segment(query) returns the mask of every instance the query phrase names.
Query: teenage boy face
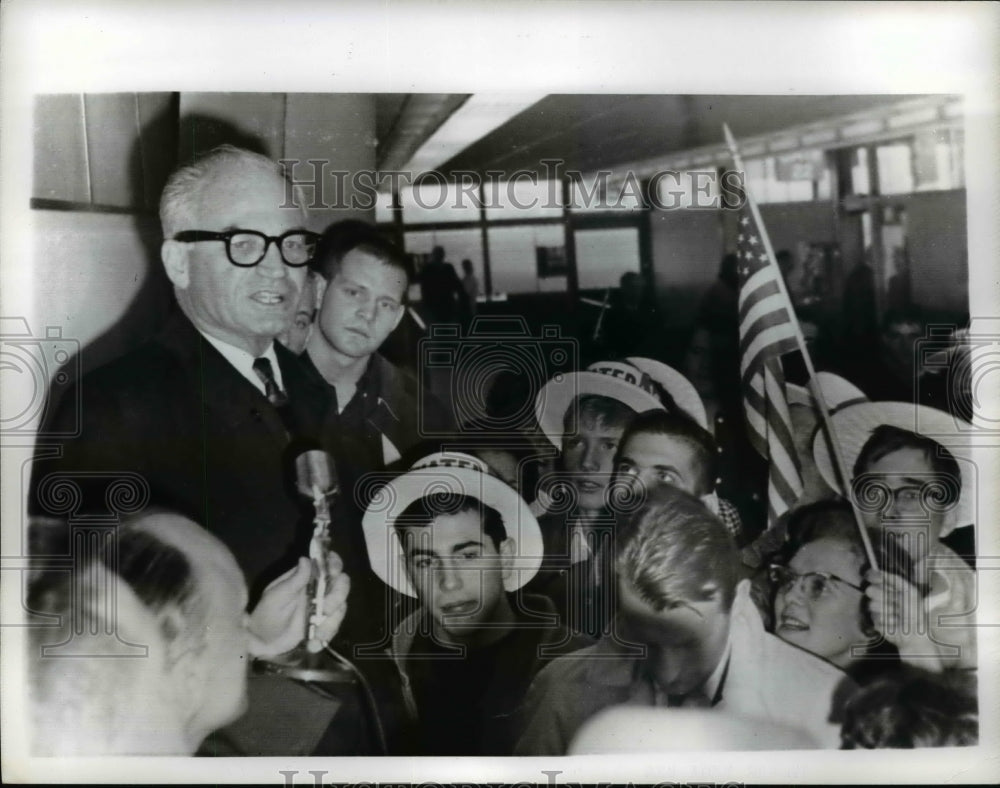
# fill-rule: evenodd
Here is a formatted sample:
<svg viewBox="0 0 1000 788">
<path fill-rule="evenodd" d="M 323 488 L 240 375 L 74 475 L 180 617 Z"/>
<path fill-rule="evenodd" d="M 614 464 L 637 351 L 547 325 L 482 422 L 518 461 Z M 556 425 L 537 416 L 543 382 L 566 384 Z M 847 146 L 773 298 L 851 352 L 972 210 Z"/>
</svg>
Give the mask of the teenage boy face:
<svg viewBox="0 0 1000 788">
<path fill-rule="evenodd" d="M 671 485 L 694 495 L 700 494 L 698 487 L 699 471 L 694 450 L 688 443 L 670 435 L 638 433 L 631 436 L 621 449 L 617 469 L 618 475 L 623 478 L 636 490 L 641 488 L 648 491 L 661 484 Z"/>
<path fill-rule="evenodd" d="M 955 510 L 941 511 L 932 506 L 923 504 L 923 497 L 926 486 L 934 481 L 934 469 L 922 450 L 906 447 L 890 453 L 869 465 L 866 472 L 874 475 L 887 489 L 891 498 L 884 509 L 877 511 L 869 511 L 870 507 L 861 507 L 863 518 L 866 526 L 884 529 L 900 540 L 913 559 L 919 561 L 927 554 L 928 548 L 938 540 L 946 524 L 947 518 L 955 516 Z"/>
<path fill-rule="evenodd" d="M 624 428 L 597 424 L 590 420 L 581 420 L 576 433 L 565 437 L 563 441 L 563 466 L 569 474 L 568 480 L 576 490 L 578 507 L 585 511 L 598 511 L 605 507 L 605 494 L 614 469 L 614 460 Z"/>
<path fill-rule="evenodd" d="M 468 636 L 479 626 L 492 621 L 505 593 L 504 580 L 509 576 L 514 543 L 509 537 L 497 547 L 490 536 L 484 533 L 480 516 L 475 510 L 436 516 L 428 528 L 407 528 L 403 534 L 407 570 L 418 599 L 431 613 L 437 624 L 456 637 Z"/>
</svg>

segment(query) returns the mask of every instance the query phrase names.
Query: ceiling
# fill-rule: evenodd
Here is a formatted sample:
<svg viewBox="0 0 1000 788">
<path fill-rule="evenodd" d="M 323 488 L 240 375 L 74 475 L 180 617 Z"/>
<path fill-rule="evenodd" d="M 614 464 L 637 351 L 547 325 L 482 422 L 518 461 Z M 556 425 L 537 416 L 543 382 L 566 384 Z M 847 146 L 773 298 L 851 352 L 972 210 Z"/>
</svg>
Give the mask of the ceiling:
<svg viewBox="0 0 1000 788">
<path fill-rule="evenodd" d="M 722 123 L 726 121 L 737 139 L 779 131 L 786 128 L 881 107 L 916 96 L 888 95 L 786 96 L 764 95 L 623 95 L 557 94 L 549 95 L 452 157 L 438 171 L 472 170 L 482 174 L 489 169 L 511 172 L 518 169 L 542 172 L 542 159 L 560 159 L 566 168 L 583 172 L 657 157 L 724 142 Z M 376 111 L 379 145 L 379 161 L 401 166 L 415 149 L 468 97 L 454 94 L 376 94 Z M 406 139 L 405 147 L 393 135 Z"/>
</svg>

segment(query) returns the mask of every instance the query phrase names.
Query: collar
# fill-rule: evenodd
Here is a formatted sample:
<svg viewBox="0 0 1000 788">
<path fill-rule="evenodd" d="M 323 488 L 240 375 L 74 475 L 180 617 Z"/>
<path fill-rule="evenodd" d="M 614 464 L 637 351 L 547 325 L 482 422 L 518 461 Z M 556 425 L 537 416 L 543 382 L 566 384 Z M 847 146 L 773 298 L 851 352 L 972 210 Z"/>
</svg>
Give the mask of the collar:
<svg viewBox="0 0 1000 788">
<path fill-rule="evenodd" d="M 914 567 L 917 578 L 926 578 L 929 604 L 933 605 L 937 600 L 947 598 L 954 583 L 958 580 L 961 573 L 972 571 L 960 556 L 940 541 L 936 541 L 930 548 L 926 556 Z"/>
<path fill-rule="evenodd" d="M 244 350 L 199 330 L 200 335 L 211 344 L 240 374 L 254 385 L 262 394 L 266 394 L 264 385 L 253 369 L 253 363 L 256 357 Z M 260 357 L 268 359 L 271 363 L 276 381 L 280 389 L 285 390 L 281 369 L 274 348 L 273 342 Z"/>
<path fill-rule="evenodd" d="M 382 375 L 382 365 L 386 363 L 377 352 L 371 355 L 362 374 L 355 383 L 354 391 L 349 401 L 342 403 L 337 400 L 337 407 L 338 413 L 342 413 L 359 392 L 363 395 L 368 394 L 373 407 L 378 404 Z M 328 382 L 312 357 L 308 349 L 304 349 L 299 356 L 304 363 L 311 376 L 321 383 L 336 396 L 336 386 Z"/>
<path fill-rule="evenodd" d="M 732 648 L 731 641 L 731 632 L 722 656 L 713 672 L 705 682 L 702 687 L 703 692 L 711 701 L 712 705 L 716 705 L 721 700 L 730 661 Z"/>
</svg>

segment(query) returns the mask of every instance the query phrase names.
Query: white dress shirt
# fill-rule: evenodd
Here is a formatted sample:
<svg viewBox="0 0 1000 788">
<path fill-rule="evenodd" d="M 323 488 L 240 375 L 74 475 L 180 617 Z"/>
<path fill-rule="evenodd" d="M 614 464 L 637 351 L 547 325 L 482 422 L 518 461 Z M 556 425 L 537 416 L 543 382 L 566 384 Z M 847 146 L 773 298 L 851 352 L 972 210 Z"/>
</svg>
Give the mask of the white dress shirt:
<svg viewBox="0 0 1000 788">
<path fill-rule="evenodd" d="M 280 366 L 275 353 L 273 342 L 261 356 L 254 356 L 245 350 L 237 347 L 200 331 L 203 337 L 217 349 L 230 364 L 262 393 L 266 395 L 266 391 L 264 383 L 253 369 L 253 363 L 256 358 L 260 357 L 268 359 L 271 363 L 276 383 L 283 392 L 285 390 Z"/>
</svg>

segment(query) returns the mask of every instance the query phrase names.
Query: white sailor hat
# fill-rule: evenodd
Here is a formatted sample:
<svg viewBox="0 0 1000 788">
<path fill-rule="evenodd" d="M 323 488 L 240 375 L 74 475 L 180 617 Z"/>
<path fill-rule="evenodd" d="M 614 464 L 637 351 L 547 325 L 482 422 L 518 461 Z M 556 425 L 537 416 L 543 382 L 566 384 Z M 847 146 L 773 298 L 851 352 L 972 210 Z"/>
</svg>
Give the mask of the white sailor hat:
<svg viewBox="0 0 1000 788">
<path fill-rule="evenodd" d="M 471 497 L 496 510 L 501 516 L 508 537 L 515 541 L 515 554 L 510 575 L 504 581 L 506 591 L 512 592 L 528 583 L 539 570 L 544 550 L 540 528 L 528 505 L 516 491 L 491 474 L 486 463 L 472 456 L 458 452 L 438 452 L 417 461 L 410 470 L 380 488 L 374 495 L 365 512 L 362 523 L 369 559 L 374 572 L 381 580 L 395 589 L 410 596 L 416 596 L 406 572 L 402 544 L 394 527 L 396 520 L 412 502 L 431 495 L 451 494 Z"/>
<path fill-rule="evenodd" d="M 673 397 L 677 405 L 704 427 L 707 423 L 704 407 L 692 384 L 678 372 L 664 364 L 646 358 L 630 358 L 625 361 L 601 361 L 591 364 L 586 370 L 557 375 L 546 383 L 536 397 L 535 408 L 539 426 L 554 446 L 561 447 L 564 433 L 564 420 L 566 412 L 575 398 L 584 395 L 597 395 L 607 397 L 627 406 L 637 414 L 650 410 L 665 410 L 657 388 L 657 383 Z"/>
<path fill-rule="evenodd" d="M 951 449 L 969 445 L 968 436 L 973 427 L 940 410 L 921 405 L 901 402 L 862 402 L 842 409 L 832 414 L 831 421 L 846 467 L 847 474 L 851 474 L 861 450 L 877 426 L 888 425 L 919 434 L 927 434 L 944 447 Z M 974 524 L 975 486 L 974 473 L 968 462 L 959 461 L 962 486 L 953 527 Z M 827 484 L 833 489 L 845 495 L 843 487 L 839 484 L 832 457 L 821 428 L 814 437 L 813 452 L 817 467 Z M 945 536 L 950 532 L 949 528 L 940 535 Z"/>
</svg>

